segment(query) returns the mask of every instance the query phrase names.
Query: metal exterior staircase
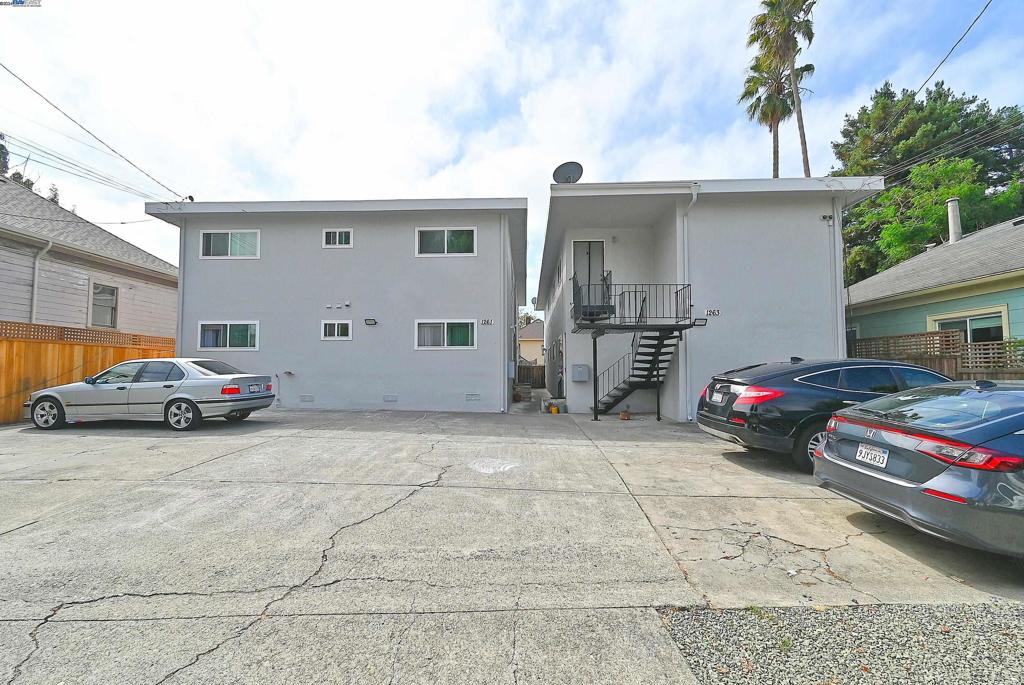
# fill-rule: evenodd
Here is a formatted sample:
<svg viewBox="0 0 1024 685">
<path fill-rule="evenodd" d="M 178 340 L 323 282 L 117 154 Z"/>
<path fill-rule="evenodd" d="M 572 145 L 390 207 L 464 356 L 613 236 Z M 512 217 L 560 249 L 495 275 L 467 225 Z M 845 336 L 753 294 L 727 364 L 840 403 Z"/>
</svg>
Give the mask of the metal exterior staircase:
<svg viewBox="0 0 1024 685">
<path fill-rule="evenodd" d="M 632 350 L 618 360 L 602 373 L 599 378 L 600 398 L 598 404 L 598 413 L 607 414 L 637 389 L 650 388 L 658 388 L 663 381 L 674 354 L 676 346 L 682 335 L 676 331 L 637 331 L 634 336 Z"/>
</svg>

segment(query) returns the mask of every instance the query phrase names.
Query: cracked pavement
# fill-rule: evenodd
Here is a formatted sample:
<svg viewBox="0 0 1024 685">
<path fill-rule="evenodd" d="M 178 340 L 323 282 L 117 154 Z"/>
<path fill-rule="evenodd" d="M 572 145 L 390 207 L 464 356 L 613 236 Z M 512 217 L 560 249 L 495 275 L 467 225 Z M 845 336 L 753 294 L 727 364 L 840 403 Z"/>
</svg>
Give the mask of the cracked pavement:
<svg viewBox="0 0 1024 685">
<path fill-rule="evenodd" d="M 697 682 L 659 615 L 661 607 L 731 608 L 900 604 L 977 604 L 1024 598 L 1017 574 L 1004 560 L 933 541 L 824 492 L 780 459 L 758 452 L 739 452 L 682 424 L 650 420 L 588 422 L 585 417 L 384 412 L 264 412 L 239 425 L 211 421 L 196 433 L 179 434 L 148 424 L 93 424 L 45 434 L 19 425 L 0 432 L 0 683 L 100 683 L 343 682 L 388 683 Z"/>
</svg>

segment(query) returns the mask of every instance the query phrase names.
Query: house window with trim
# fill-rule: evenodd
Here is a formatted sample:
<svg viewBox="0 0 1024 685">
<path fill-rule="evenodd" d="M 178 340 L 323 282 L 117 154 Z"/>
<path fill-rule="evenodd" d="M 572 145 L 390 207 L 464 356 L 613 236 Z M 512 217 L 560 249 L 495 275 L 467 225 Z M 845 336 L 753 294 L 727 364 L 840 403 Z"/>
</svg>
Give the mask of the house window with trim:
<svg viewBox="0 0 1024 685">
<path fill-rule="evenodd" d="M 967 343 L 1000 341 L 1004 340 L 1003 319 L 1001 314 L 989 314 L 978 316 L 970 316 L 962 318 L 946 319 L 937 322 L 937 330 L 961 330 L 964 334 L 964 339 Z"/>
<path fill-rule="evenodd" d="M 416 340 L 415 349 L 476 349 L 475 327 L 477 323 L 473 320 L 437 320 L 433 321 L 416 321 Z"/>
<path fill-rule="evenodd" d="M 352 340 L 351 329 L 351 321 L 347 321 L 337 320 L 333 321 L 323 320 L 321 323 L 321 340 Z"/>
<path fill-rule="evenodd" d="M 232 322 L 200 322 L 198 348 L 200 350 L 258 350 L 258 335 L 259 323 L 255 321 Z"/>
<path fill-rule="evenodd" d="M 118 288 L 110 286 L 93 283 L 91 297 L 91 325 L 111 328 L 116 328 L 118 301 Z"/>
<path fill-rule="evenodd" d="M 463 228 L 416 228 L 416 256 L 476 256 L 476 227 L 465 227 Z"/>
<path fill-rule="evenodd" d="M 201 231 L 201 258 L 212 259 L 258 259 L 260 243 L 259 230 L 240 230 L 238 231 Z"/>
<path fill-rule="evenodd" d="M 324 229 L 323 236 L 322 247 L 326 249 L 329 248 L 352 248 L 353 229 Z"/>
</svg>

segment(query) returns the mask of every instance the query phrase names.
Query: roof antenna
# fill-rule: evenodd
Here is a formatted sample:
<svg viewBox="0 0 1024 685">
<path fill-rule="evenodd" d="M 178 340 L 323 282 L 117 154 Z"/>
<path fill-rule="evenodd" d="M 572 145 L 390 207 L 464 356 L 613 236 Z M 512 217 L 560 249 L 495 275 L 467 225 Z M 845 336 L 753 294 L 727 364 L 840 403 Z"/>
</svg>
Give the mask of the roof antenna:
<svg viewBox="0 0 1024 685">
<path fill-rule="evenodd" d="M 576 183 L 582 176 L 583 169 L 580 163 L 574 161 L 570 161 L 561 164 L 554 170 L 553 175 L 554 181 L 559 184 L 569 184 Z"/>
</svg>

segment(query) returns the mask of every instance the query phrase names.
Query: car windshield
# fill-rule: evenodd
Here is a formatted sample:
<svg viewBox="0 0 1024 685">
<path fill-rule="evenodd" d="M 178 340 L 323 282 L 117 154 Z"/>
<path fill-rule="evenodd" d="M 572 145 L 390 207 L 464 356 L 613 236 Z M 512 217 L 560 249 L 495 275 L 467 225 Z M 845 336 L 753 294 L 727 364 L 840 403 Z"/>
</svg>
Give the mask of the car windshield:
<svg viewBox="0 0 1024 685">
<path fill-rule="evenodd" d="M 882 418 L 889 421 L 923 429 L 933 430 L 966 428 L 1009 415 L 1024 412 L 1024 392 L 988 391 L 959 387 L 936 386 L 916 389 L 894 394 L 858 405 L 852 411 Z"/>
<path fill-rule="evenodd" d="M 205 375 L 227 375 L 242 374 L 244 372 L 226 363 L 216 360 L 199 360 L 189 362 L 192 366 L 196 368 Z"/>
</svg>

